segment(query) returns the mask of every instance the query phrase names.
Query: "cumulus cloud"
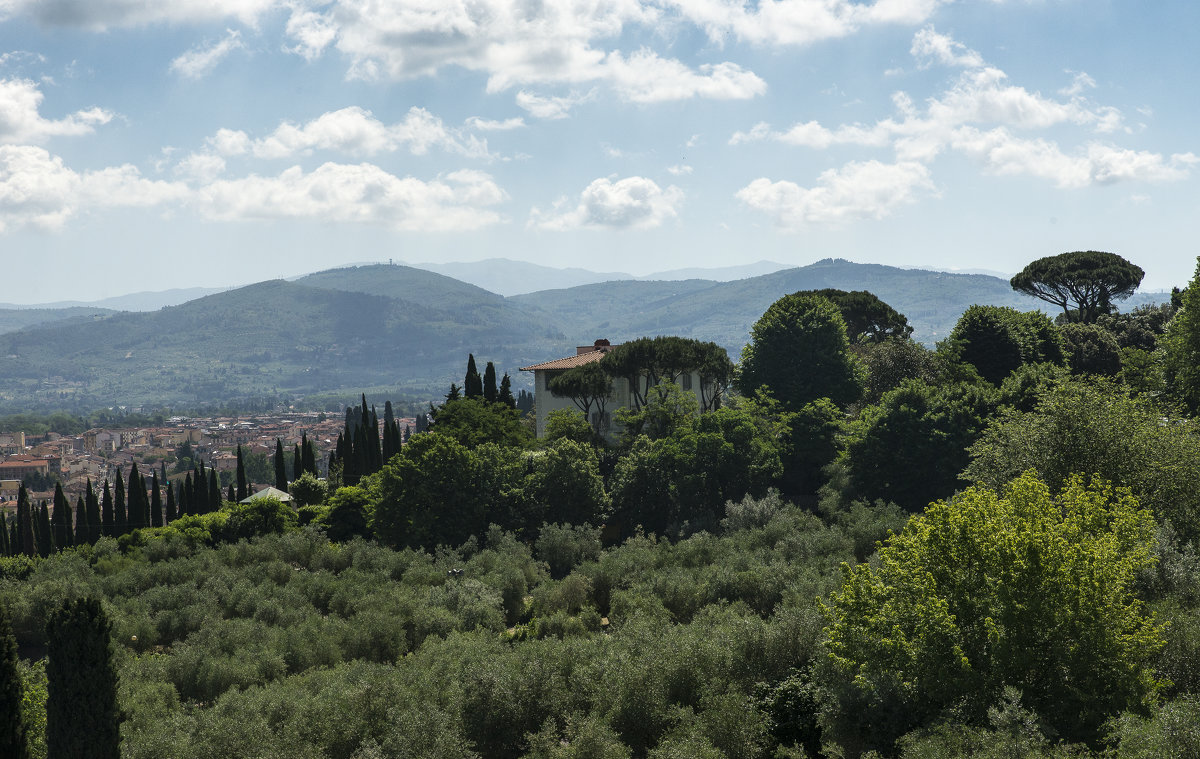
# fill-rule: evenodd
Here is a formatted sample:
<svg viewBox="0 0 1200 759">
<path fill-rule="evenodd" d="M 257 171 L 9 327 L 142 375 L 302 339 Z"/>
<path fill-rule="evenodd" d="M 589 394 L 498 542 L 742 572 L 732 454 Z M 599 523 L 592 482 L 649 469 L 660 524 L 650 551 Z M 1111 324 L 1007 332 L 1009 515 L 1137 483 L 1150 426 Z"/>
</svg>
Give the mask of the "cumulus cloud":
<svg viewBox="0 0 1200 759">
<path fill-rule="evenodd" d="M 146 180 L 134 166 L 126 165 L 79 173 L 64 165 L 62 159 L 39 147 L 23 145 L 2 145 L 0 149 L 0 233 L 27 226 L 45 229 L 57 229 L 76 213 L 96 208 L 144 207 L 181 200 L 187 196 L 187 187 L 181 183 Z"/>
<path fill-rule="evenodd" d="M 574 94 L 567 96 L 544 96 L 523 90 L 518 92 L 515 98 L 516 104 L 535 118 L 551 120 L 566 118 L 574 106 L 586 102 L 594 97 L 594 91 L 584 94 Z"/>
<path fill-rule="evenodd" d="M 806 45 L 824 40 L 845 37 L 865 27 L 884 24 L 919 24 L 931 17 L 936 10 L 951 0 L 877 0 L 873 2 L 852 2 L 848 0 L 765 0 L 759 3 L 725 2 L 718 0 L 664 0 L 663 5 L 676 9 L 680 16 L 703 29 L 712 41 L 721 44 L 731 37 L 750 43 L 774 45 Z"/>
<path fill-rule="evenodd" d="M 470 117 L 465 122 L 467 127 L 480 131 L 506 131 L 525 127 L 524 118 L 516 117 L 503 120 L 491 120 L 478 117 Z"/>
<path fill-rule="evenodd" d="M 291 4 L 281 0 L 171 0 L 167 2 L 140 2 L 133 0 L 4 0 L 0 5 L 0 19 L 22 16 L 30 18 L 43 26 L 84 28 L 95 31 L 103 31 L 112 28 L 135 27 L 158 23 L 186 24 L 211 22 L 231 19 L 253 26 L 263 14 L 275 8 Z"/>
<path fill-rule="evenodd" d="M 605 177 L 595 180 L 582 192 L 578 204 L 569 209 L 566 200 L 558 202 L 553 210 L 545 213 L 536 208 L 531 213 L 530 225 L 553 230 L 567 230 L 580 228 L 601 229 L 646 229 L 660 226 L 664 221 L 677 215 L 683 201 L 683 191 L 673 185 L 662 189 L 651 179 L 634 176 L 615 181 Z"/>
<path fill-rule="evenodd" d="M 189 79 L 201 79 L 209 73 L 232 51 L 245 48 L 240 38 L 240 32 L 233 30 L 227 30 L 225 37 L 211 43 L 194 48 L 174 59 L 169 67 L 172 72 Z"/>
<path fill-rule="evenodd" d="M 983 66 L 984 62 L 980 54 L 948 36 L 940 34 L 931 26 L 921 30 L 915 35 L 910 50 L 911 55 L 918 60 L 919 66 L 927 66 L 934 62 L 949 66 L 976 68 Z"/>
<path fill-rule="evenodd" d="M 329 16 L 305 9 L 295 9 L 289 18 L 285 30 L 286 36 L 296 41 L 296 45 L 284 46 L 285 51 L 299 55 L 309 61 L 315 60 L 335 41 L 337 34 L 337 25 Z"/>
<path fill-rule="evenodd" d="M 40 143 L 52 137 L 63 136 L 77 136 L 92 133 L 96 126 L 108 123 L 114 116 L 102 108 L 91 108 L 78 111 L 61 119 L 46 119 L 39 112 L 44 95 L 33 81 L 22 79 L 0 79 L 0 143 Z"/>
<path fill-rule="evenodd" d="M 428 182 L 410 177 L 399 178 L 372 164 L 353 165 L 326 163 L 308 173 L 295 166 L 273 177 L 252 175 L 244 178 L 216 181 L 197 189 L 195 204 L 205 215 L 222 220 L 311 218 L 337 222 L 378 224 L 409 231 L 442 231 L 476 229 L 499 222 L 502 217 L 490 208 L 504 201 L 507 196 L 488 174 L 476 171 L 458 171 Z"/>
<path fill-rule="evenodd" d="M 386 124 L 374 117 L 370 111 L 353 106 L 326 113 L 304 124 L 283 123 L 270 134 L 260 139 L 253 139 L 243 131 L 223 129 L 207 141 L 210 148 L 217 153 L 226 156 L 248 154 L 267 159 L 277 159 L 310 154 L 316 151 L 332 151 L 357 156 L 371 156 L 406 149 L 412 154 L 424 155 L 433 147 L 471 157 L 490 158 L 486 141 L 457 129 L 448 128 L 441 119 L 422 108 L 412 107 L 401 122 Z"/>
<path fill-rule="evenodd" d="M 933 192 L 934 188 L 928 168 L 917 162 L 886 164 L 873 160 L 864 162 L 851 162 L 839 169 L 830 169 L 820 174 L 816 187 L 805 188 L 789 181 L 772 181 L 766 178 L 758 178 L 737 192 L 736 197 L 747 205 L 774 218 L 777 225 L 788 230 L 802 229 L 812 223 L 837 224 L 855 219 L 879 219 L 890 215 L 897 207 L 915 202 L 921 192 Z"/>
</svg>

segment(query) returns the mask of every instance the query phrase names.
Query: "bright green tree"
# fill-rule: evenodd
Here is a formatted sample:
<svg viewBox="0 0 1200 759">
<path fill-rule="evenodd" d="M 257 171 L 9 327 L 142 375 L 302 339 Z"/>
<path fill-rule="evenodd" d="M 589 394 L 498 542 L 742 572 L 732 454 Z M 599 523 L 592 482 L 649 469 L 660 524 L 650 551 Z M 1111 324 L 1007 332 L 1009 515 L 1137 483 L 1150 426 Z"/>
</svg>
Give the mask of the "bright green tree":
<svg viewBox="0 0 1200 759">
<path fill-rule="evenodd" d="M 793 293 L 777 300 L 751 328 L 750 341 L 743 349 L 738 386 L 743 395 L 751 395 L 763 386 L 789 410 L 796 410 L 819 398 L 828 398 L 839 406 L 845 406 L 861 397 L 863 386 L 861 370 L 849 353 L 845 322 L 836 306 L 826 298 Z"/>
<path fill-rule="evenodd" d="M 524 447 L 532 443 L 532 437 L 527 427 L 521 423 L 519 412 L 504 405 L 486 402 L 481 398 L 463 398 L 453 401 L 447 401 L 432 412 L 433 420 L 429 429 L 432 433 L 453 438 L 469 448 L 488 442 L 506 446 Z"/>
<path fill-rule="evenodd" d="M 1066 321 L 1090 323 L 1112 310 L 1113 301 L 1129 297 L 1141 283 L 1144 273 L 1142 269 L 1116 254 L 1098 251 L 1077 251 L 1042 258 L 1032 262 L 1009 281 L 1013 289 L 1061 307 Z"/>
<path fill-rule="evenodd" d="M 949 500 L 933 504 L 881 547 L 878 563 L 843 566 L 843 585 L 824 606 L 832 661 L 852 680 L 864 721 L 873 724 L 885 743 L 954 706 L 967 719 L 980 719 L 1008 685 L 1018 689 L 1024 703 L 1067 740 L 1093 740 L 1104 722 L 1124 709 L 1144 707 L 1157 691 L 1152 659 L 1162 646 L 1161 629 L 1134 592 L 1138 573 L 1154 563 L 1154 519 L 1127 491 L 1073 477 L 1057 495 L 1031 472 L 1016 479 L 1002 493 L 973 487 Z"/>
<path fill-rule="evenodd" d="M 438 544 L 458 545 L 486 527 L 487 503 L 480 487 L 482 472 L 478 461 L 469 449 L 450 436 L 439 434 L 416 435 L 378 474 L 379 501 L 376 510 L 374 527 L 378 538 L 389 545 L 433 548 Z"/>
<path fill-rule="evenodd" d="M 46 732 L 47 754 L 50 759 L 61 757 L 86 757 L 100 759 L 120 759 L 120 713 L 117 701 L 117 674 L 112 660 L 111 643 L 111 625 L 98 600 L 82 598 L 66 602 L 52 617 L 47 627 L 47 677 L 48 691 Z"/>
</svg>

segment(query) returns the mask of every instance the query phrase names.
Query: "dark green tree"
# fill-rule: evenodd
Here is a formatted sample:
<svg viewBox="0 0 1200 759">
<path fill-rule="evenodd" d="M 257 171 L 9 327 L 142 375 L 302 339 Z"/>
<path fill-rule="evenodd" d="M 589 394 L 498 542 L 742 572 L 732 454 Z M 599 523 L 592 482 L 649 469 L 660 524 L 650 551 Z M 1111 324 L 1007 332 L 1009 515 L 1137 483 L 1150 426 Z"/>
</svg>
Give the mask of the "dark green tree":
<svg viewBox="0 0 1200 759">
<path fill-rule="evenodd" d="M 222 502 L 222 493 L 216 471 L 215 469 L 208 469 L 208 486 L 207 490 L 209 499 L 207 506 L 210 513 L 220 510 Z"/>
<path fill-rule="evenodd" d="M 17 518 L 18 544 L 14 547 L 19 549 L 25 556 L 32 557 L 37 554 L 37 544 L 34 524 L 35 518 L 34 509 L 31 503 L 25 486 L 21 484 L 18 491 Z"/>
<path fill-rule="evenodd" d="M 1068 364 L 1072 374 L 1079 375 L 1087 374 L 1105 376 L 1115 376 L 1121 371 L 1121 356 L 1120 347 L 1112 333 L 1096 324 L 1073 323 L 1065 325 L 1061 330 Z"/>
<path fill-rule="evenodd" d="M 482 378 L 478 372 L 473 354 L 469 354 L 468 362 L 464 382 L 463 391 L 466 398 L 481 398 L 483 395 L 483 383 Z"/>
<path fill-rule="evenodd" d="M 53 512 L 51 518 L 51 526 L 54 545 L 55 549 L 62 550 L 74 544 L 73 528 L 71 518 L 71 507 L 62 489 L 61 483 L 56 483 L 53 503 Z"/>
<path fill-rule="evenodd" d="M 891 338 L 906 339 L 912 334 L 913 328 L 909 326 L 906 317 L 869 291 L 850 291 L 828 288 L 819 290 L 803 291 L 797 294 L 825 297 L 837 307 L 846 324 L 847 337 L 852 344 L 865 343 L 879 343 Z"/>
<path fill-rule="evenodd" d="M 103 534 L 102 529 L 103 525 L 99 498 L 89 477 L 87 483 L 85 497 L 85 502 L 87 510 L 88 542 L 94 544 Z"/>
<path fill-rule="evenodd" d="M 274 487 L 284 492 L 287 492 L 287 480 L 284 454 L 281 440 L 277 438 L 274 458 L 275 478 Z"/>
<path fill-rule="evenodd" d="M 1066 321 L 1092 323 L 1100 316 L 1111 312 L 1114 301 L 1127 298 L 1136 290 L 1145 275 L 1142 269 L 1116 254 L 1098 251 L 1077 251 L 1042 258 L 1032 262 L 1009 281 L 1013 289 L 1061 307 Z"/>
<path fill-rule="evenodd" d="M 292 475 L 291 480 L 299 479 L 304 470 L 299 442 L 293 445 L 292 466 Z"/>
<path fill-rule="evenodd" d="M 75 514 L 75 519 L 73 541 L 74 545 L 86 545 L 89 541 L 89 532 L 87 520 L 86 505 L 84 496 L 80 495 L 77 499 Z"/>
<path fill-rule="evenodd" d="M 168 524 L 173 521 L 178 517 L 178 508 L 175 495 L 175 489 L 169 480 L 165 480 L 166 498 L 164 524 Z"/>
<path fill-rule="evenodd" d="M 566 370 L 561 374 L 550 379 L 548 385 L 552 394 L 561 397 L 569 397 L 591 425 L 594 433 L 599 438 L 608 427 L 608 419 L 606 413 L 606 406 L 612 395 L 613 385 L 611 376 L 601 367 L 600 362 L 592 362 Z"/>
<path fill-rule="evenodd" d="M 29 759 L 30 756 L 22 707 L 23 699 L 23 688 L 17 664 L 17 644 L 12 632 L 7 610 L 4 605 L 0 603 L 0 756 L 12 759 Z"/>
<path fill-rule="evenodd" d="M 862 395 L 861 369 L 850 355 L 844 320 L 835 305 L 827 299 L 815 296 L 792 294 L 777 300 L 751 328 L 750 342 L 743 348 L 738 386 L 743 395 L 750 396 L 763 386 L 789 410 L 796 410 L 819 398 L 828 398 L 842 408 Z"/>
<path fill-rule="evenodd" d="M 157 471 L 152 474 L 150 510 L 150 522 L 152 527 L 160 527 L 164 525 L 162 494 Z M 170 487 L 168 482 L 168 492 Z"/>
<path fill-rule="evenodd" d="M 516 408 L 516 398 L 513 397 L 511 386 L 511 378 L 506 371 L 501 379 L 497 395 L 497 402 L 504 404 L 511 408 Z"/>
<path fill-rule="evenodd" d="M 116 474 L 116 478 L 114 486 L 114 498 L 113 502 L 114 522 L 114 529 L 117 535 L 128 533 L 128 518 L 126 489 L 122 474 L 118 467 Z"/>
<path fill-rule="evenodd" d="M 40 557 L 45 558 L 54 552 L 54 539 L 53 528 L 51 524 L 47 501 L 43 500 L 38 508 L 34 526 L 37 552 Z"/>
<path fill-rule="evenodd" d="M 389 545 L 432 548 L 438 544 L 457 545 L 486 528 L 487 502 L 480 486 L 482 476 L 480 464 L 470 449 L 445 434 L 416 435 L 381 471 L 378 482 L 380 501 L 376 509 L 375 530 L 379 539 Z M 463 403 L 479 403 L 464 398 Z"/>
<path fill-rule="evenodd" d="M 104 536 L 112 537 L 117 535 L 112 493 L 108 479 L 106 477 L 103 487 L 101 505 L 101 516 L 102 532 Z"/>
<path fill-rule="evenodd" d="M 117 700 L 117 675 L 111 653 L 111 625 L 98 600 L 87 598 L 67 601 L 52 617 L 47 627 L 47 690 L 46 741 L 48 757 L 84 757 L 99 759 L 120 759 L 120 713 Z"/>
<path fill-rule="evenodd" d="M 1179 309 L 1169 324 L 1161 341 L 1163 349 L 1163 376 L 1169 394 L 1194 416 L 1200 411 L 1200 257 L 1198 257 L 1196 272 L 1190 284 L 1179 296 Z"/>
<path fill-rule="evenodd" d="M 469 448 L 491 441 L 504 446 L 524 447 L 533 442 L 528 428 L 520 422 L 519 412 L 497 404 L 489 404 L 481 399 L 463 398 L 456 401 L 448 401 L 433 411 L 430 432 L 452 438 Z"/>
<path fill-rule="evenodd" d="M 497 401 L 498 397 L 497 379 L 496 372 L 493 362 L 488 361 L 485 367 L 483 378 L 482 392 L 484 400 L 490 403 Z"/>
<path fill-rule="evenodd" d="M 242 447 L 239 443 L 237 447 L 236 493 L 236 501 L 240 502 L 249 496 L 249 484 L 247 479 Z"/>
</svg>

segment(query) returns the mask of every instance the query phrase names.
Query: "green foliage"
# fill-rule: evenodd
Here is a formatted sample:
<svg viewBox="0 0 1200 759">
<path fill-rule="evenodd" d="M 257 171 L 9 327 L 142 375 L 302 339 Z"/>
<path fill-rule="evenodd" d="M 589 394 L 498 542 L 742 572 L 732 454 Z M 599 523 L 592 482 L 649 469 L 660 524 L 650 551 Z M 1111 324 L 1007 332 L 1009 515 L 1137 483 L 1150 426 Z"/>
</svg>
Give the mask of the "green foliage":
<svg viewBox="0 0 1200 759">
<path fill-rule="evenodd" d="M 652 338 L 643 337 L 612 347 L 600 362 L 601 367 L 609 376 L 625 379 L 631 395 L 633 409 L 638 410 L 650 401 L 652 389 L 660 398 L 667 387 L 678 382 L 684 374 L 699 373 L 701 380 L 701 403 L 705 410 L 715 407 L 732 376 L 732 365 L 724 348 L 714 343 L 676 336 L 660 336 Z"/>
<path fill-rule="evenodd" d="M 524 487 L 526 495 L 541 507 L 542 519 L 579 525 L 587 523 L 601 524 L 608 515 L 610 503 L 599 470 L 599 458 L 595 449 L 591 446 L 568 439 L 553 440 L 543 450 L 529 455 Z"/>
<path fill-rule="evenodd" d="M 524 447 L 532 444 L 532 437 L 526 426 L 521 423 L 519 411 L 503 404 L 487 402 L 480 397 L 468 397 L 445 402 L 432 412 L 433 421 L 429 431 L 450 438 L 469 448 L 490 442 L 505 446 Z"/>
<path fill-rule="evenodd" d="M 601 549 L 600 529 L 587 524 L 554 524 L 546 523 L 540 530 L 535 546 L 536 556 L 549 566 L 551 577 L 558 579 L 564 577 L 576 566 L 586 561 L 594 561 L 599 558 Z"/>
<path fill-rule="evenodd" d="M 23 711 L 24 689 L 18 666 L 17 647 L 8 618 L 8 614 L 4 607 L 0 605 L 0 755 L 14 759 L 27 759 L 30 755 L 28 746 L 26 725 Z"/>
<path fill-rule="evenodd" d="M 828 299 L 837 307 L 846 324 L 847 335 L 851 343 L 880 343 L 893 339 L 907 340 L 914 330 L 904 316 L 869 291 L 847 291 L 829 288 L 817 290 L 803 291 L 796 294 L 820 296 Z"/>
<path fill-rule="evenodd" d="M 548 413 L 545 425 L 545 433 L 542 439 L 543 443 L 551 443 L 560 439 L 566 439 L 585 444 L 592 444 L 597 441 L 595 431 L 582 412 L 572 409 L 558 409 Z"/>
<path fill-rule="evenodd" d="M 229 540 L 245 539 L 261 535 L 284 533 L 297 525 L 297 518 L 294 510 L 290 505 L 273 498 L 262 497 L 254 499 L 246 504 L 229 504 L 223 509 L 227 514 L 223 532 L 224 539 Z"/>
<path fill-rule="evenodd" d="M 1159 519 L 1170 521 L 1185 542 L 1200 538 L 1200 494 L 1191 483 L 1200 481 L 1200 441 L 1191 422 L 1168 416 L 1148 399 L 1132 397 L 1126 390 L 1109 382 L 1066 381 L 1050 390 L 1032 411 L 1003 410 L 968 451 L 971 459 L 962 476 L 967 480 L 994 489 L 1028 469 L 1035 469 L 1051 487 L 1060 487 L 1073 472 L 1094 475 L 1131 489 L 1141 503 L 1152 510 Z"/>
<path fill-rule="evenodd" d="M 1166 703 L 1149 718 L 1136 713 L 1124 713 L 1110 725 L 1109 739 L 1115 748 L 1114 754 L 1121 759 L 1156 759 L 1160 757 L 1192 757 L 1200 755 L 1200 703 L 1193 696 Z"/>
<path fill-rule="evenodd" d="M 338 542 L 348 541 L 356 537 L 367 537 L 371 534 L 369 525 L 373 516 L 373 503 L 368 492 L 360 487 L 351 486 L 339 488 L 328 498 L 328 512 L 324 519 L 329 539 Z"/>
<path fill-rule="evenodd" d="M 1200 257 L 1198 257 L 1196 273 L 1188 287 L 1182 292 L 1180 308 L 1168 325 L 1161 343 L 1163 350 L 1163 375 L 1170 395 L 1194 416 L 1200 411 Z"/>
<path fill-rule="evenodd" d="M 324 503 L 328 494 L 326 485 L 311 472 L 305 471 L 295 480 L 290 483 L 289 492 L 298 506 L 313 505 L 320 505 Z"/>
<path fill-rule="evenodd" d="M 781 485 L 785 493 L 793 497 L 812 497 L 823 482 L 822 470 L 838 456 L 840 439 L 846 430 L 846 416 L 829 398 L 820 398 L 798 409 L 790 418 L 787 450 L 783 459 L 783 473 Z"/>
<path fill-rule="evenodd" d="M 1072 374 L 1079 375 L 1088 374 L 1104 376 L 1115 376 L 1121 369 L 1121 358 L 1120 347 L 1112 334 L 1097 324 L 1073 323 L 1064 326 L 1061 331 L 1068 365 Z"/>
<path fill-rule="evenodd" d="M 46 730 L 47 753 L 51 757 L 84 756 L 112 759 L 120 758 L 120 712 L 117 701 L 117 676 L 112 657 L 110 635 L 111 625 L 97 598 L 66 601 L 50 621 L 47 631 L 47 682 L 48 688 Z"/>
<path fill-rule="evenodd" d="M 831 658 L 852 683 L 851 696 L 875 729 L 881 746 L 953 705 L 978 725 L 986 707 L 998 699 L 1006 685 L 1019 689 L 1024 702 L 1060 735 L 1072 740 L 1094 740 L 1106 719 L 1125 709 L 1147 706 L 1158 685 L 1149 664 L 1162 645 L 1161 630 L 1133 592 L 1136 574 L 1153 563 L 1154 519 L 1128 492 L 1071 478 L 1056 496 L 1032 473 L 1014 480 L 1003 494 L 973 487 L 947 502 L 934 503 L 880 550 L 879 564 L 844 568 L 844 584 L 825 605 Z"/>
<path fill-rule="evenodd" d="M 1097 251 L 1078 251 L 1042 258 L 1032 262 L 1010 280 L 1013 289 L 1061 307 L 1067 321 L 1093 323 L 1099 316 L 1111 312 L 1114 301 L 1127 298 L 1136 290 L 1144 275 L 1143 269 L 1115 254 Z"/>
<path fill-rule="evenodd" d="M 1011 308 L 975 305 L 966 310 L 951 333 L 945 349 L 956 360 L 972 365 L 984 379 L 999 386 L 1009 374 L 1025 364 L 1045 362 L 1061 364 L 1064 360 L 1061 334 L 1045 315 L 1038 312 L 1022 313 Z"/>
<path fill-rule="evenodd" d="M 612 377 L 601 367 L 600 362 L 592 362 L 568 370 L 550 380 L 548 384 L 552 395 L 571 398 L 586 420 L 590 421 L 595 435 L 599 437 L 604 421 L 605 409 L 613 391 Z"/>
<path fill-rule="evenodd" d="M 862 393 L 861 369 L 849 354 L 845 322 L 836 306 L 824 298 L 793 293 L 776 301 L 751 328 L 751 341 L 743 348 L 738 385 L 743 395 L 750 395 L 763 386 L 789 410 L 797 409 L 819 398 L 829 398 L 837 405 L 844 406 L 858 399 Z"/>
<path fill-rule="evenodd" d="M 929 502 L 950 496 L 958 484 L 959 473 L 968 462 L 966 448 L 978 438 L 996 405 L 996 393 L 986 385 L 955 383 L 932 387 L 918 380 L 910 380 L 884 395 L 879 405 L 865 408 L 858 419 L 851 423 L 840 462 L 847 476 L 841 486 L 843 500 L 891 501 L 910 511 L 922 510 Z"/>
<path fill-rule="evenodd" d="M 937 355 L 912 339 L 890 339 L 877 343 L 869 343 L 856 346 L 855 351 L 865 370 L 866 375 L 864 394 L 861 402 L 866 405 L 878 403 L 884 393 L 897 387 L 907 379 L 920 379 L 933 384 L 937 377 Z"/>
</svg>

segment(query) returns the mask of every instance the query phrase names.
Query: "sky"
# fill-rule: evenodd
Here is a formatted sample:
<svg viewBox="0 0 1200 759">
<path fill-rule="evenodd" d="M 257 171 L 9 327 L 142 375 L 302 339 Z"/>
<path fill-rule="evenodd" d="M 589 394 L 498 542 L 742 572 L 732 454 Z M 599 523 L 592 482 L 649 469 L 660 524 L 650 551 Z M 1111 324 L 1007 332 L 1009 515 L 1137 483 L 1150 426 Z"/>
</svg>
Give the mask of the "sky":
<svg viewBox="0 0 1200 759">
<path fill-rule="evenodd" d="M 899 266 L 1017 271 L 1033 259 L 1074 250 L 1107 250 L 1144 268 L 1143 291 L 1186 285 L 1200 255 L 1200 104 L 1194 79 L 1200 70 L 1200 2 L 1160 0 L 443 0 L 0 0 L 0 240 L 8 303 L 98 299 L 137 291 L 239 285 L 365 261 L 440 262 L 505 258 L 639 275 L 673 268 L 727 266 L 766 259 L 796 266 L 831 257 Z"/>
</svg>

